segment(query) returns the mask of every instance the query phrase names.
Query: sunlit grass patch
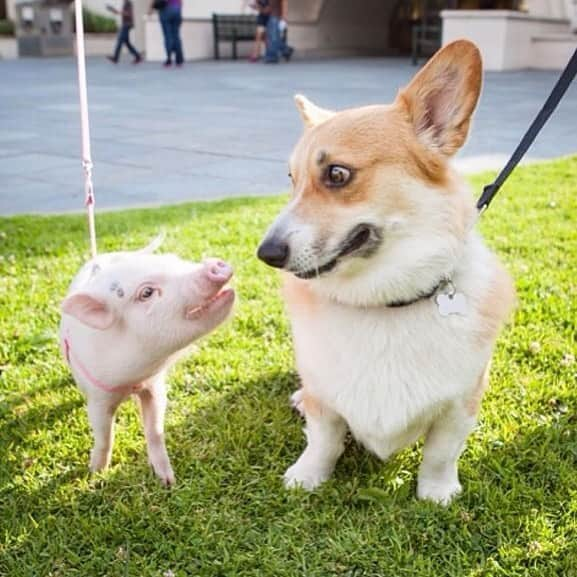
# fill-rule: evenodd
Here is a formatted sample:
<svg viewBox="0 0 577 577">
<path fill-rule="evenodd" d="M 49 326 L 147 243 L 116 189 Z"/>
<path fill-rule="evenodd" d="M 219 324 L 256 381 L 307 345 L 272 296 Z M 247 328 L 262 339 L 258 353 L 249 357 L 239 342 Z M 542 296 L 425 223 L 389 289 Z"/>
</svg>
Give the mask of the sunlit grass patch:
<svg viewBox="0 0 577 577">
<path fill-rule="evenodd" d="M 218 255 L 234 264 L 240 301 L 234 320 L 201 343 L 198 350 L 172 372 L 166 439 L 178 480 L 174 490 L 164 490 L 149 471 L 136 407 L 129 403 L 120 410 L 112 469 L 93 478 L 86 472 L 91 438 L 81 397 L 60 357 L 56 337 L 59 304 L 74 273 L 88 256 L 85 216 L 18 217 L 0 220 L 0 576 L 186 576 L 455 576 L 577 576 L 577 158 L 518 169 L 481 221 L 480 229 L 515 277 L 520 301 L 514 320 L 500 339 L 480 423 L 460 461 L 464 493 L 447 509 L 415 500 L 415 484 L 420 448 L 410 448 L 383 464 L 351 441 L 333 479 L 313 494 L 284 491 L 280 477 L 304 446 L 301 421 L 288 407 L 288 395 L 297 387 L 288 326 L 278 292 L 278 277 L 254 258 L 257 243 L 285 199 L 244 199 L 97 215 L 100 251 L 142 247 L 162 229 L 168 234 L 163 249 L 191 259 Z M 480 191 L 488 176 L 473 177 L 473 190 Z"/>
</svg>

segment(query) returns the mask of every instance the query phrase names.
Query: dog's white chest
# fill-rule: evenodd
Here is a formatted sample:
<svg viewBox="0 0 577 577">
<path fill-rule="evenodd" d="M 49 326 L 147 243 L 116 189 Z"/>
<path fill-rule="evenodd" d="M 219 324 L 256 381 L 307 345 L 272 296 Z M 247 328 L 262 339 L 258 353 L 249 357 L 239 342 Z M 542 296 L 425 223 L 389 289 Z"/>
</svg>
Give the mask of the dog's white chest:
<svg viewBox="0 0 577 577">
<path fill-rule="evenodd" d="M 343 416 L 356 437 L 378 453 L 391 452 L 412 441 L 424 432 L 434 414 L 449 400 L 469 390 L 477 380 L 487 353 L 473 351 L 466 318 L 449 318 L 439 315 L 435 301 L 428 300 L 403 309 L 357 309 L 324 302 L 312 316 L 292 314 L 297 362 L 305 387 L 322 402 Z M 391 445 L 383 451 L 376 448 Z"/>
</svg>

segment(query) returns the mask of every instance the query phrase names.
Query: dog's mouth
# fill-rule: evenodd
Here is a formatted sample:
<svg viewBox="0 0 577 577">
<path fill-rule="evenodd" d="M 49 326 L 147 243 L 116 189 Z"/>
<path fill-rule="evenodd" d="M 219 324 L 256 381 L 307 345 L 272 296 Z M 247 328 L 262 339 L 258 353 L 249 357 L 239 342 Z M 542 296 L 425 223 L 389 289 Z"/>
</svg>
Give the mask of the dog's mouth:
<svg viewBox="0 0 577 577">
<path fill-rule="evenodd" d="M 332 259 L 317 267 L 303 271 L 295 270 L 290 271 L 297 277 L 303 279 L 308 279 L 317 277 L 334 269 L 343 258 L 350 256 L 357 256 L 367 258 L 375 253 L 382 241 L 382 233 L 378 228 L 370 224 L 363 223 L 354 227 L 340 244 L 337 253 Z"/>
</svg>

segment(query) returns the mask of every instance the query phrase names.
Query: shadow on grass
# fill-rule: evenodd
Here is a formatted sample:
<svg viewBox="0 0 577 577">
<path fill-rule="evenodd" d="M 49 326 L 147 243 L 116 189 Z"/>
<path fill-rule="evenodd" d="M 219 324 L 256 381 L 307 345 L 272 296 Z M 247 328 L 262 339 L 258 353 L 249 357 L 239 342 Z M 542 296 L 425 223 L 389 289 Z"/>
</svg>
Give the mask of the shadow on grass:
<svg viewBox="0 0 577 577">
<path fill-rule="evenodd" d="M 253 534 L 270 543 L 291 564 L 292 547 L 326 547 L 350 571 L 363 576 L 374 562 L 360 554 L 353 543 L 331 547 L 351 531 L 361 536 L 376 529 L 382 532 L 382 548 L 402 546 L 444 563 L 459 546 L 468 556 L 471 567 L 499 554 L 504 544 L 515 543 L 524 546 L 531 533 L 523 534 L 529 519 L 541 513 L 549 518 L 564 510 L 569 490 L 577 490 L 573 475 L 577 461 L 574 439 L 566 431 L 574 431 L 575 418 L 566 414 L 551 425 L 529 427 L 504 446 L 476 446 L 476 454 L 466 453 L 461 462 L 464 494 L 447 509 L 415 501 L 415 481 L 421 451 L 409 448 L 384 464 L 350 440 L 333 479 L 313 494 L 285 491 L 281 481 L 284 470 L 297 458 L 305 445 L 301 419 L 288 405 L 289 394 L 299 385 L 293 372 L 270 372 L 250 381 L 227 384 L 227 388 L 167 419 L 167 443 L 177 476 L 177 486 L 169 490 L 161 487 L 148 468 L 144 451 L 100 476 L 89 479 L 85 461 L 67 464 L 68 469 L 39 485 L 35 491 L 16 486 L 4 490 L 5 497 L 23 505 L 9 520 L 11 533 L 17 537 L 4 550 L 7 570 L 16 567 L 19 559 L 39 546 L 34 540 L 47 541 L 37 532 L 46 529 L 37 509 L 58 510 L 58 516 L 50 521 L 51 530 L 68 534 L 67 550 L 87 551 L 77 556 L 60 555 L 64 568 L 82 568 L 84 563 L 94 563 L 91 550 L 106 550 L 101 563 L 120 564 L 128 571 L 131 559 L 119 559 L 115 552 L 131 549 L 144 558 L 173 554 L 177 566 L 184 554 L 189 571 L 207 574 L 191 555 L 223 555 L 223 546 L 232 556 L 248 547 Z M 63 404 L 40 416 L 36 409 L 21 424 L 16 416 L 6 422 L 1 432 L 13 438 L 14 428 L 22 430 L 21 438 L 39 424 L 46 429 L 82 404 L 80 400 Z M 44 560 L 44 570 L 52 570 L 51 560 Z M 203 531 L 201 546 L 193 532 Z M 281 549 L 286 539 L 295 541 L 285 550 Z M 544 554 L 534 565 L 551 560 Z M 164 535 L 162 543 L 158 541 L 158 531 Z M 259 559 L 250 561 L 258 568 Z"/>
<path fill-rule="evenodd" d="M 42 397 L 65 387 L 72 390 L 75 386 L 69 377 L 53 379 L 47 384 L 21 394 L 12 395 L 0 404 L 0 454 L 8 450 L 13 443 L 26 444 L 31 433 L 38 433 L 43 430 L 49 429 L 57 422 L 66 420 L 70 413 L 82 406 L 83 402 L 80 396 L 47 408 L 45 403 L 40 402 Z"/>
</svg>

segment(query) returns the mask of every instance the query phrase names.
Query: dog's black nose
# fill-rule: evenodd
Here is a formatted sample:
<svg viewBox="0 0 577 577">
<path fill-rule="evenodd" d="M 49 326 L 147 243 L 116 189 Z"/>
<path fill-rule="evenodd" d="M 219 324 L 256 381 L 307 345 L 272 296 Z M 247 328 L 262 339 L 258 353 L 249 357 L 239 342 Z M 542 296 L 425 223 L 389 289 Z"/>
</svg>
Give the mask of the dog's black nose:
<svg viewBox="0 0 577 577">
<path fill-rule="evenodd" d="M 264 262 L 269 265 L 276 268 L 283 268 L 286 264 L 289 258 L 289 248 L 288 243 L 274 238 L 265 239 L 258 248 L 257 257 Z"/>
</svg>

